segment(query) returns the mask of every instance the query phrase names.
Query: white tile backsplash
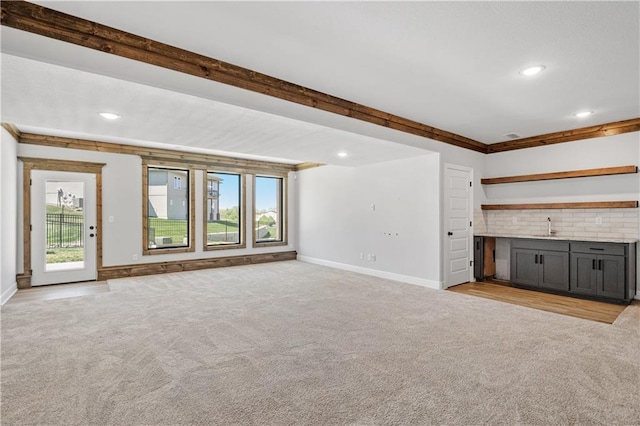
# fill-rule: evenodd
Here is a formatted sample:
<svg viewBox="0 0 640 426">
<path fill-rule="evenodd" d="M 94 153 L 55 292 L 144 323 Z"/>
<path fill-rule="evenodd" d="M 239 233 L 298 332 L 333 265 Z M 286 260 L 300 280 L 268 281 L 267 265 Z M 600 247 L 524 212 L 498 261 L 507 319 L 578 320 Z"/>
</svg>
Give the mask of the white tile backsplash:
<svg viewBox="0 0 640 426">
<path fill-rule="evenodd" d="M 630 208 L 628 209 L 551 209 L 529 210 L 481 210 L 477 208 L 474 212 L 474 232 L 478 234 L 489 233 L 498 235 L 503 234 L 513 234 L 528 236 L 546 234 L 548 229 L 547 217 L 551 218 L 552 230 L 556 231 L 555 236 L 560 237 L 603 238 L 610 238 L 615 239 L 622 238 L 636 239 L 640 237 L 638 222 L 639 208 Z"/>
</svg>

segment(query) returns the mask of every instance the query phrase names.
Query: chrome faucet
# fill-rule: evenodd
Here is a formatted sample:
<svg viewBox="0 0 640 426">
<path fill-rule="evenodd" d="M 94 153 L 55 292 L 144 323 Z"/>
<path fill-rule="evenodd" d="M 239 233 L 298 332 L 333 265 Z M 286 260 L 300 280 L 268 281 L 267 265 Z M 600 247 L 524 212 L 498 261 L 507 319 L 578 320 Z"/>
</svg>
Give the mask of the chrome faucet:
<svg viewBox="0 0 640 426">
<path fill-rule="evenodd" d="M 551 218 L 549 217 L 547 218 L 548 224 L 548 236 L 554 235 L 557 232 L 552 230 Z"/>
</svg>

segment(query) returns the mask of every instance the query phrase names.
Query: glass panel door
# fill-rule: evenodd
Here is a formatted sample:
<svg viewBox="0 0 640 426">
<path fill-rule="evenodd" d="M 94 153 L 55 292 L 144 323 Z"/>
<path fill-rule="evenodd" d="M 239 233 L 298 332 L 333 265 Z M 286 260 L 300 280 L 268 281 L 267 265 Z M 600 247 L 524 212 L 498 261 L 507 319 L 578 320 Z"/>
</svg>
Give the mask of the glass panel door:
<svg viewBox="0 0 640 426">
<path fill-rule="evenodd" d="M 46 239 L 45 246 L 46 253 L 45 271 L 58 271 L 74 269 L 83 269 L 85 265 L 84 228 L 85 215 L 84 204 L 84 181 L 71 181 L 45 180 Z"/>
<path fill-rule="evenodd" d="M 31 198 L 31 251 L 32 285 L 40 285 L 95 280 L 97 275 L 96 266 L 97 241 L 96 215 L 96 180 L 94 174 L 34 170 L 31 174 L 32 179 Z"/>
</svg>

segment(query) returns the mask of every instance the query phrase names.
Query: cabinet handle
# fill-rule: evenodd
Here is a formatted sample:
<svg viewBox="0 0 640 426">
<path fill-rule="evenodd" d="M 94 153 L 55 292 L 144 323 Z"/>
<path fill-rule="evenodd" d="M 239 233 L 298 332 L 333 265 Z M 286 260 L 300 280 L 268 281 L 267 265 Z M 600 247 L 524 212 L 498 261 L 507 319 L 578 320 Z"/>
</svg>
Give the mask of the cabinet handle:
<svg viewBox="0 0 640 426">
<path fill-rule="evenodd" d="M 592 262 L 592 269 L 595 270 L 596 270 L 596 259 L 593 259 Z"/>
<path fill-rule="evenodd" d="M 535 256 L 534 263 L 537 264 L 538 264 L 538 255 L 536 254 Z"/>
<path fill-rule="evenodd" d="M 602 270 L 602 260 L 599 260 L 598 263 L 598 270 Z"/>
<path fill-rule="evenodd" d="M 541 253 L 540 258 L 540 262 L 538 263 L 543 264 L 543 256 Z"/>
<path fill-rule="evenodd" d="M 597 248 L 591 247 L 590 250 L 595 251 L 603 251 L 606 249 L 602 248 Z"/>
</svg>

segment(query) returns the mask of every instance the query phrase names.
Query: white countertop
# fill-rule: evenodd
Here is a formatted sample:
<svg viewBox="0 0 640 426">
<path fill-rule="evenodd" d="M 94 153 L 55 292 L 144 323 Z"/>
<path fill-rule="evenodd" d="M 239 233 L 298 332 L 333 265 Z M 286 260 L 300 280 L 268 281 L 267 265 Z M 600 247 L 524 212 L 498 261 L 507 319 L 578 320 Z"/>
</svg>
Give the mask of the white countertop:
<svg viewBox="0 0 640 426">
<path fill-rule="evenodd" d="M 598 242 L 607 243 L 634 243 L 638 242 L 638 238 L 618 238 L 620 239 L 612 238 L 581 237 L 559 236 L 555 235 L 551 236 L 541 235 L 530 235 L 489 233 L 476 233 L 473 235 L 477 236 L 501 238 L 511 238 L 532 239 L 549 240 L 572 241 Z"/>
</svg>

